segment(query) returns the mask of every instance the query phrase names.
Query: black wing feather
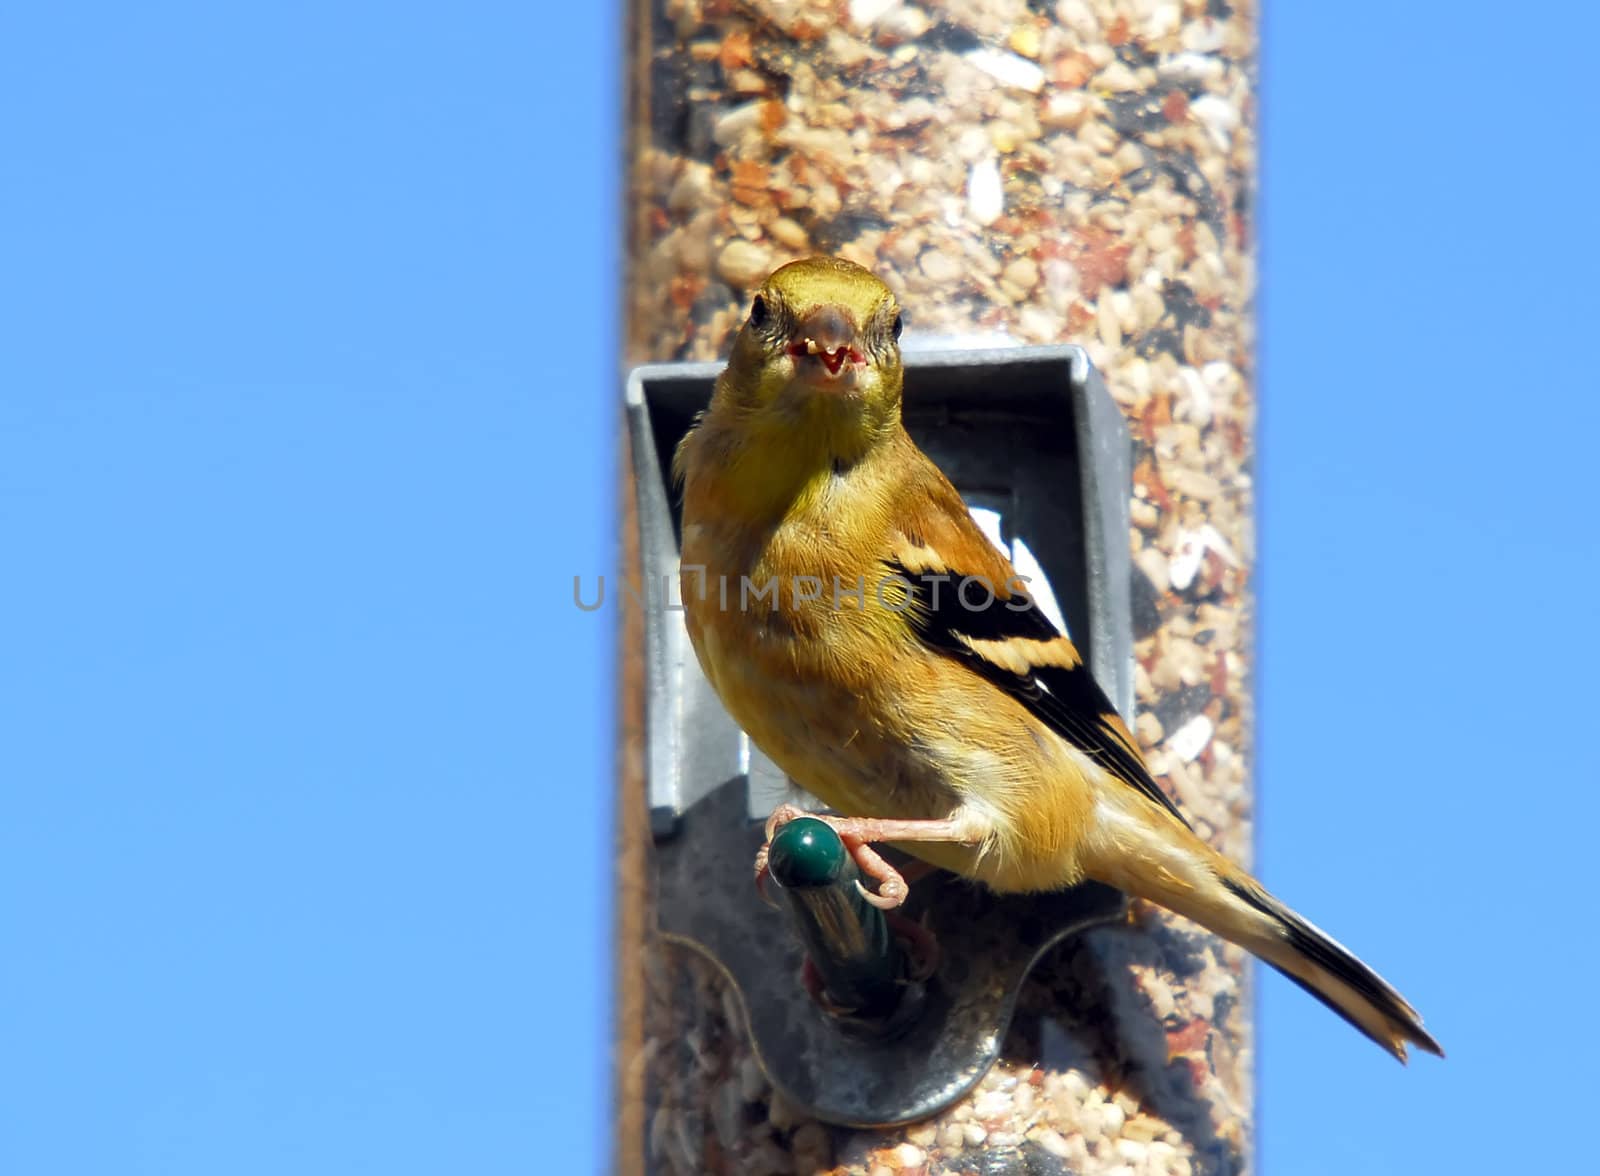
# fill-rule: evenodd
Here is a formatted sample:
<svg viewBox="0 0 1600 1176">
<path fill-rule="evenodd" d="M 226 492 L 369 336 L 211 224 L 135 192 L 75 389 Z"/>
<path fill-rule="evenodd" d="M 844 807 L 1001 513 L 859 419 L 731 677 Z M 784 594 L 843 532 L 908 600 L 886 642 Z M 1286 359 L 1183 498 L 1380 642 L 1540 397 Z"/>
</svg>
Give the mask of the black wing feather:
<svg viewBox="0 0 1600 1176">
<path fill-rule="evenodd" d="M 961 661 L 1024 704 L 1036 716 L 1123 781 L 1188 826 L 1172 799 L 1158 786 L 1141 759 L 1107 723 L 1117 719 L 1115 709 L 1084 663 L 1068 668 L 1050 665 L 1036 666 L 1021 676 L 971 650 L 960 638 L 984 641 L 1016 639 L 1042 641 L 1061 640 L 1061 634 L 1033 600 L 1024 608 L 1015 607 L 1021 599 L 992 596 L 986 602 L 963 600 L 956 590 L 960 575 L 925 577 L 896 564 L 892 571 L 911 583 L 913 606 L 910 612 L 915 630 L 928 645 Z"/>
</svg>

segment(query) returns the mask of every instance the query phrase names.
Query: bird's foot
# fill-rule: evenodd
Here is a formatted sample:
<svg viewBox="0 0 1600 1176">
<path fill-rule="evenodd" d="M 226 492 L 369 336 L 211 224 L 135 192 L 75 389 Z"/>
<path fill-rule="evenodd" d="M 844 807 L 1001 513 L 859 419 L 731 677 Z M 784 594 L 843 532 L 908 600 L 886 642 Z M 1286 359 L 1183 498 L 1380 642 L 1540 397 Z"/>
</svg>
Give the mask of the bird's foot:
<svg viewBox="0 0 1600 1176">
<path fill-rule="evenodd" d="M 812 813 L 790 804 L 783 804 L 774 809 L 765 825 L 765 840 L 757 855 L 755 865 L 758 890 L 764 901 L 770 902 L 765 891 L 770 843 L 777 831 L 789 822 L 801 817 L 811 817 L 825 822 L 837 833 L 863 877 L 878 884 L 875 891 L 857 881 L 857 887 L 866 902 L 887 912 L 903 904 L 909 893 L 909 887 L 903 875 L 872 848 L 868 840 L 882 840 L 871 836 L 875 821 Z"/>
</svg>

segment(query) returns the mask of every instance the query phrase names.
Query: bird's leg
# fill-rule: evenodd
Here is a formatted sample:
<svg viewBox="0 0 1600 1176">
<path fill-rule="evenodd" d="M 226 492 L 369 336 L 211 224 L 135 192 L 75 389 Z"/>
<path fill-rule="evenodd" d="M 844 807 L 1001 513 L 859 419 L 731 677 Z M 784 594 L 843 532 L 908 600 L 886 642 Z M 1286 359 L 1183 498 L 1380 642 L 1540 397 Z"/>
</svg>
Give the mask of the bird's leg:
<svg viewBox="0 0 1600 1176">
<path fill-rule="evenodd" d="M 891 910 L 904 902 L 909 888 L 902 874 L 881 857 L 868 843 L 889 841 L 976 844 L 983 840 L 985 831 L 973 816 L 963 813 L 942 819 L 859 818 L 809 813 L 793 805 L 784 804 L 775 809 L 768 819 L 765 829 L 766 842 L 758 852 L 756 863 L 757 886 L 763 897 L 769 843 L 777 830 L 794 819 L 809 816 L 823 821 L 835 830 L 864 876 L 878 883 L 876 893 L 857 883 L 865 900 L 883 910 Z"/>
</svg>

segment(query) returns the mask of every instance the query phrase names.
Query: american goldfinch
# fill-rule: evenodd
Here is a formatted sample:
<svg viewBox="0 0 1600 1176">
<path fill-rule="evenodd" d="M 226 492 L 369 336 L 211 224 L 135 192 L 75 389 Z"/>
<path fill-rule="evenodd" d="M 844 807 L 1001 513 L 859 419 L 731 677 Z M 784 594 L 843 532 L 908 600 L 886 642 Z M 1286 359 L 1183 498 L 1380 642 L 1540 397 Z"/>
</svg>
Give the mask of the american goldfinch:
<svg viewBox="0 0 1600 1176">
<path fill-rule="evenodd" d="M 1136 743 L 1072 645 L 1028 598 L 1025 582 L 978 528 L 957 492 L 902 427 L 901 311 L 892 292 L 870 272 L 845 260 L 816 257 L 782 266 L 759 288 L 707 409 L 678 447 L 673 466 L 682 483 L 682 594 L 688 631 L 703 670 L 734 719 L 777 765 L 843 817 L 829 817 L 887 908 L 903 901 L 907 884 L 870 846 L 884 842 L 1001 892 L 1047 892 L 1091 878 L 1163 905 L 1250 950 L 1306 989 L 1403 1062 L 1409 1044 L 1441 1054 L 1415 1010 L 1375 972 L 1200 839 L 1149 774 Z"/>
</svg>

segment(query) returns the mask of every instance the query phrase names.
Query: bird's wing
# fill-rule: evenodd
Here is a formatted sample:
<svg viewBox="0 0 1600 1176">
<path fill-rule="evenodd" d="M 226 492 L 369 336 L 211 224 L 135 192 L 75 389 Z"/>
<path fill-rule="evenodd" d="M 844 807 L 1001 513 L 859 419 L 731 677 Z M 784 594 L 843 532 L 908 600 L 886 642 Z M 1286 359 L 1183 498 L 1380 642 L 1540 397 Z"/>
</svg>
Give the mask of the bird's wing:
<svg viewBox="0 0 1600 1176">
<path fill-rule="evenodd" d="M 1180 811 L 1152 778 L 1129 731 L 1071 643 L 1027 595 L 1025 586 L 1008 560 L 988 541 L 949 482 L 928 462 L 925 475 L 898 500 L 889 569 L 911 583 L 911 606 L 907 614 L 914 632 L 924 643 L 961 663 L 1022 703 L 1037 717 L 1113 775 L 1188 826 Z"/>
</svg>

